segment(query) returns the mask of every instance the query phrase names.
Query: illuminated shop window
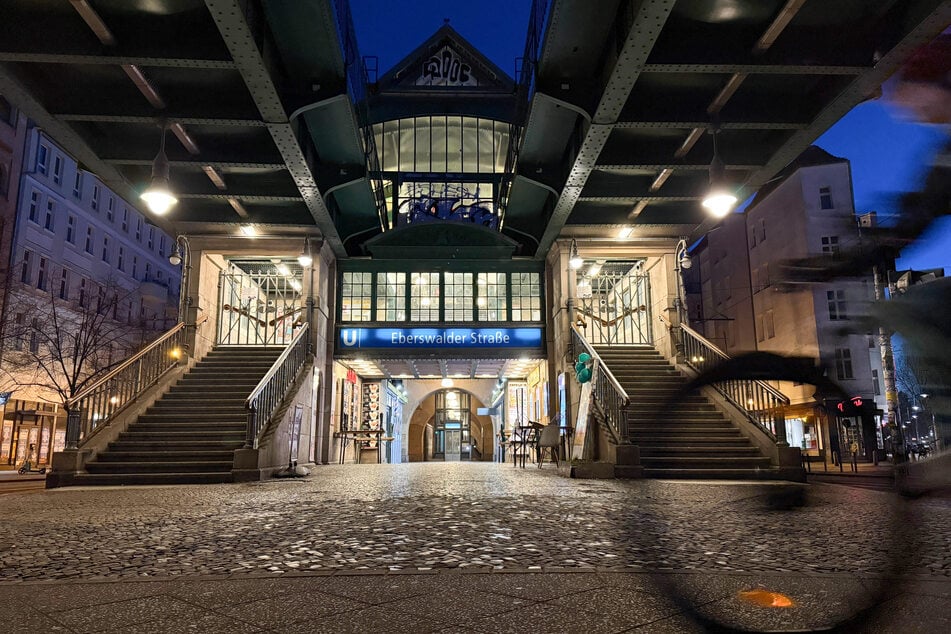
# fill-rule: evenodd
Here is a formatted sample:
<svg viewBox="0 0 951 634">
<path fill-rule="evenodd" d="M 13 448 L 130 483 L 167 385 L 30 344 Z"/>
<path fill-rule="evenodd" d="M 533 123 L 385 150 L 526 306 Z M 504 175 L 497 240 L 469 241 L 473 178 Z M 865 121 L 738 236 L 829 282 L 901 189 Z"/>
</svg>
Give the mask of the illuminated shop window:
<svg viewBox="0 0 951 634">
<path fill-rule="evenodd" d="M 405 303 L 406 291 L 406 273 L 400 272 L 379 272 L 377 276 L 377 321 L 406 321 Z"/>
<path fill-rule="evenodd" d="M 354 322 L 371 321 L 372 293 L 372 272 L 344 272 L 341 290 L 341 320 Z"/>
<path fill-rule="evenodd" d="M 512 307 L 512 321 L 528 321 L 537 322 L 541 321 L 541 306 L 540 275 L 536 273 L 513 273 L 511 285 Z"/>
<path fill-rule="evenodd" d="M 412 272 L 410 316 L 412 321 L 440 321 L 440 299 L 439 284 L 440 274 L 436 272 Z"/>
<path fill-rule="evenodd" d="M 444 273 L 445 308 L 445 321 L 471 321 L 473 317 L 473 306 L 474 302 L 473 291 L 473 273 Z"/>
<path fill-rule="evenodd" d="M 479 273 L 477 279 L 477 295 L 478 321 L 507 321 L 506 278 L 506 273 Z"/>
</svg>

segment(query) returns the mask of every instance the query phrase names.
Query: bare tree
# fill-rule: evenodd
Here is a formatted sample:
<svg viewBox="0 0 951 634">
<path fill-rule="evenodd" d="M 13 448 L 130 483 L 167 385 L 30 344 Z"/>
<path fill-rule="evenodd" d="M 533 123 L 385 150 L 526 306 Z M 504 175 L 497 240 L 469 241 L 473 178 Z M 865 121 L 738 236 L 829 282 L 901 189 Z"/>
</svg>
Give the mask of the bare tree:
<svg viewBox="0 0 951 634">
<path fill-rule="evenodd" d="M 100 285 L 83 278 L 78 287 L 69 283 L 69 274 L 63 275 L 59 285 L 50 283 L 51 275 L 44 279 L 42 271 L 36 287 L 8 280 L 8 310 L 1 340 L 0 383 L 6 390 L 23 390 L 36 396 L 62 405 L 106 374 L 151 338 L 142 318 L 134 308 L 137 304 L 137 293 L 112 282 Z"/>
</svg>

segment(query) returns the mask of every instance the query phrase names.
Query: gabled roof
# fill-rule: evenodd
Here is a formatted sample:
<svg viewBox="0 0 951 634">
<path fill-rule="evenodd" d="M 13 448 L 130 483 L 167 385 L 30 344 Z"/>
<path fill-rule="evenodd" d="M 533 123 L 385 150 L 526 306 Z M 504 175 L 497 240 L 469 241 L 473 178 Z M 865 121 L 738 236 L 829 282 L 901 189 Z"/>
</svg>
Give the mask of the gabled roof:
<svg viewBox="0 0 951 634">
<path fill-rule="evenodd" d="M 802 168 L 841 163 L 849 163 L 848 159 L 834 156 L 818 146 L 810 145 L 795 159 L 791 162 L 772 179 L 758 190 L 752 202 L 747 206 L 746 211 L 751 210 L 797 171 Z"/>
<path fill-rule="evenodd" d="M 390 69 L 379 80 L 379 91 L 412 89 L 429 90 L 435 89 L 442 90 L 450 89 L 467 90 L 477 89 L 509 92 L 514 90 L 514 82 L 510 76 L 486 57 L 449 25 L 445 24 L 423 43 Z"/>
</svg>

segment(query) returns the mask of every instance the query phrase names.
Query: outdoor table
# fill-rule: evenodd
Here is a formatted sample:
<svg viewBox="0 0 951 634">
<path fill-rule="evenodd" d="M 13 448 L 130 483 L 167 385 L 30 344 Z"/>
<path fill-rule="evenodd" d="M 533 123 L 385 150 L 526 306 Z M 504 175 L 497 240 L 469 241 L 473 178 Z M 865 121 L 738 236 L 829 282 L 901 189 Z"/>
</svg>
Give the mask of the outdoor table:
<svg viewBox="0 0 951 634">
<path fill-rule="evenodd" d="M 514 428 L 511 440 L 509 442 L 512 448 L 513 467 L 519 466 L 519 454 L 521 454 L 521 467 L 525 468 L 525 463 L 528 447 L 534 444 L 536 431 L 543 426 L 535 422 L 527 425 L 520 425 Z"/>
</svg>

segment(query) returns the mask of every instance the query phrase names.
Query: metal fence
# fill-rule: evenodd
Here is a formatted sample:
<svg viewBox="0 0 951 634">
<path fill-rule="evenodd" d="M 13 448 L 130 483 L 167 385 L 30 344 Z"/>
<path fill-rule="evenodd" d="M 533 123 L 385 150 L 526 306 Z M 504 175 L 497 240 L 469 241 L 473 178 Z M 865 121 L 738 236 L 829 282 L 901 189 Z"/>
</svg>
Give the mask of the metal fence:
<svg viewBox="0 0 951 634">
<path fill-rule="evenodd" d="M 757 425 L 771 437 L 779 442 L 785 442 L 785 425 L 778 429 L 778 425 L 784 422 L 785 409 L 790 403 L 789 399 L 776 389 L 761 380 L 730 380 L 713 384 L 714 388 L 728 401 L 743 413 L 749 420 Z M 685 325 L 680 325 L 681 339 L 686 363 L 700 373 L 710 370 L 729 356 L 700 334 Z"/>
<path fill-rule="evenodd" d="M 77 449 L 81 443 L 87 442 L 95 433 L 110 424 L 114 417 L 146 390 L 158 382 L 163 375 L 174 367 L 184 358 L 186 327 L 185 323 L 179 323 L 159 338 L 131 357 L 90 386 L 66 401 L 65 408 L 68 413 L 66 435 L 66 449 Z M 204 318 L 196 323 L 204 323 Z"/>
<path fill-rule="evenodd" d="M 301 323 L 298 331 L 289 341 L 285 349 L 246 400 L 247 421 L 246 448 L 257 448 L 262 433 L 271 417 L 284 399 L 310 355 L 310 328 L 308 323 Z"/>
<path fill-rule="evenodd" d="M 579 298 L 576 307 L 586 323 L 585 338 L 594 345 L 643 345 L 652 344 L 649 275 L 618 270 L 614 271 L 603 271 L 592 277 L 582 277 L 577 286 Z"/>
<path fill-rule="evenodd" d="M 576 326 L 572 325 L 571 354 L 575 358 L 582 352 L 587 352 L 593 360 L 592 375 L 592 400 L 603 416 L 605 421 L 620 442 L 625 444 L 629 442 L 629 436 L 625 408 L 629 401 L 629 396 L 600 357 L 591 344 L 579 330 Z"/>
<path fill-rule="evenodd" d="M 278 272 L 238 273 L 222 272 L 219 277 L 219 316 L 216 337 L 216 345 L 284 346 L 294 338 L 294 331 L 305 319 L 304 305 L 301 292 L 302 286 L 299 278 L 282 274 Z"/>
</svg>

